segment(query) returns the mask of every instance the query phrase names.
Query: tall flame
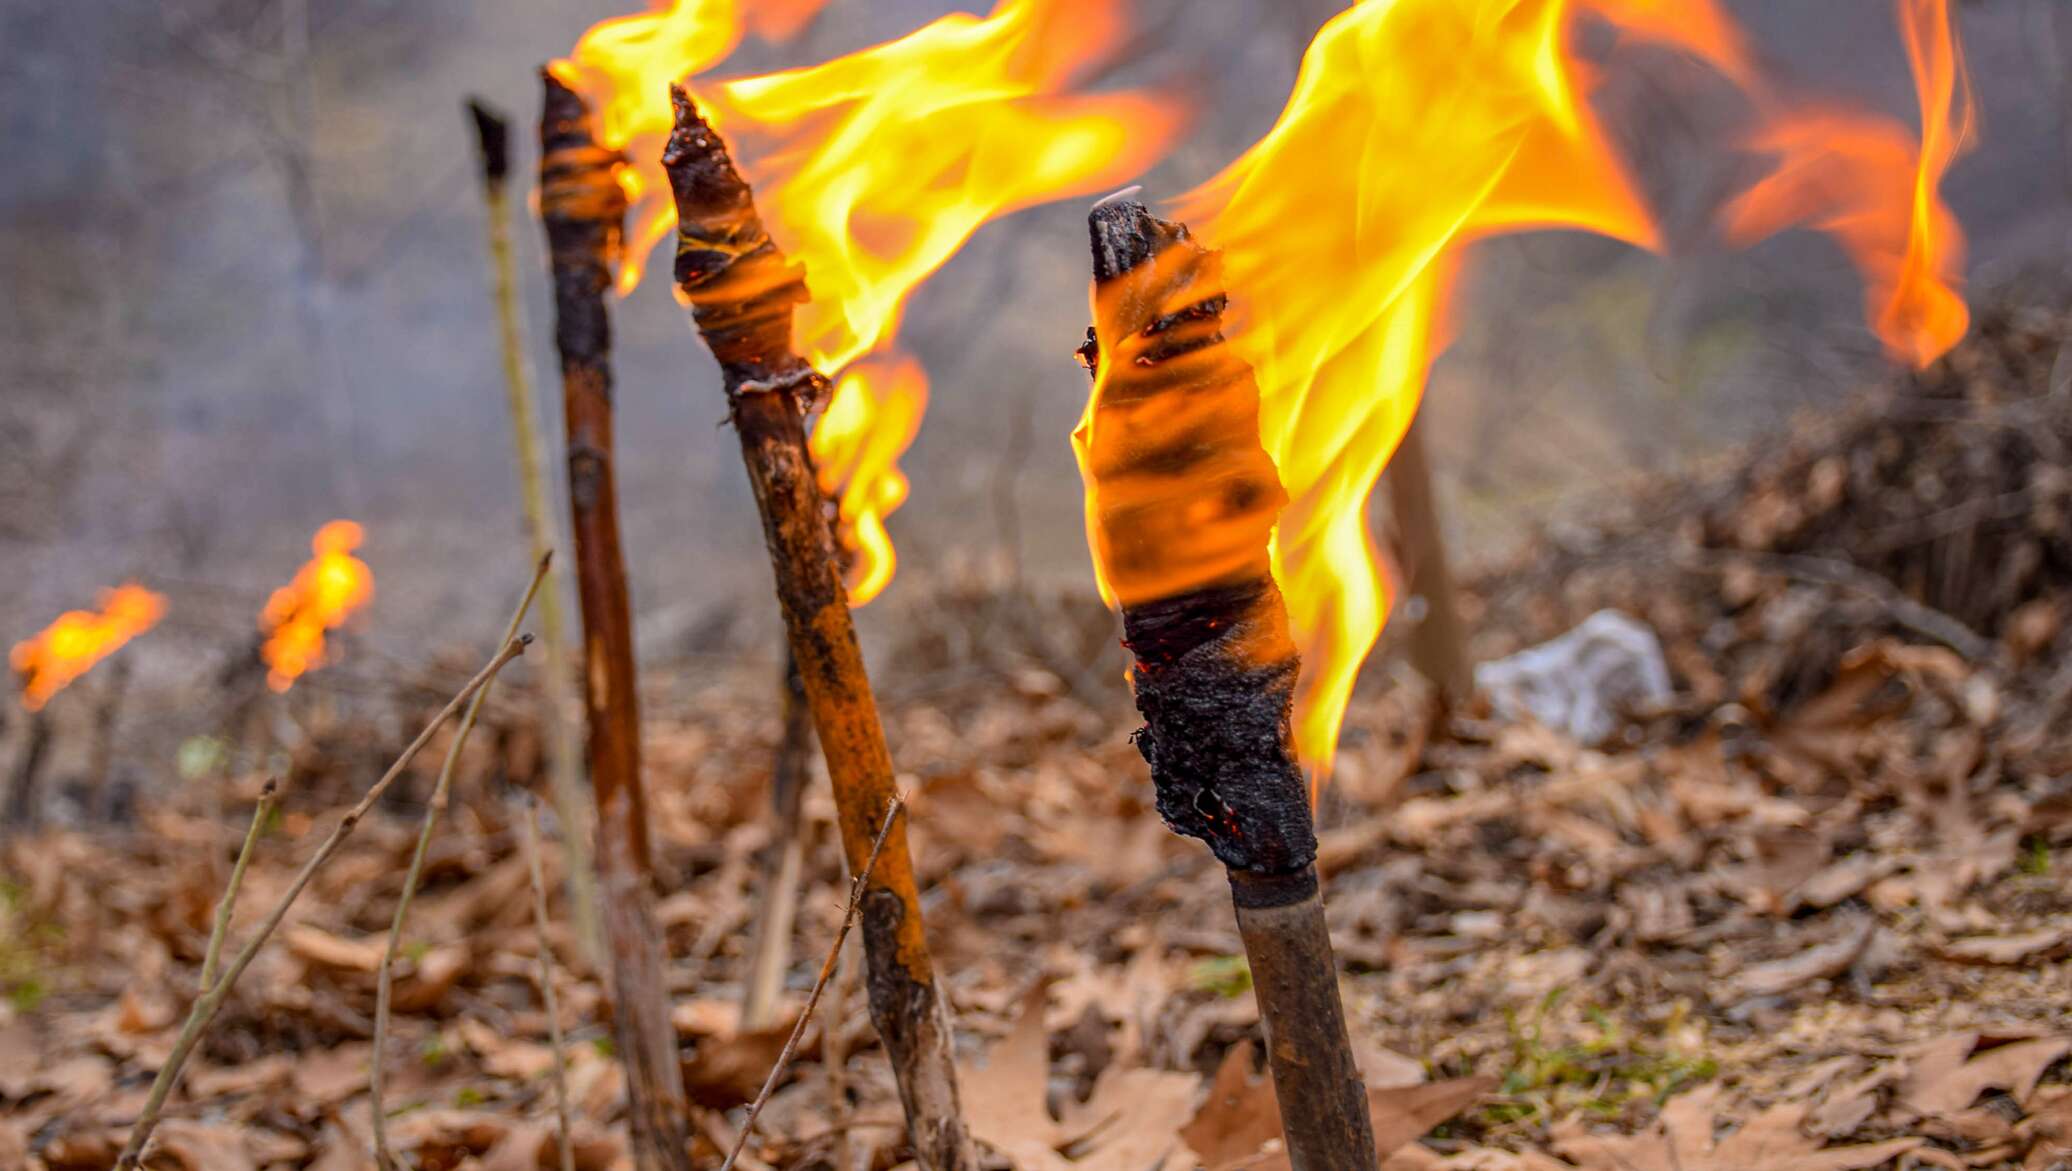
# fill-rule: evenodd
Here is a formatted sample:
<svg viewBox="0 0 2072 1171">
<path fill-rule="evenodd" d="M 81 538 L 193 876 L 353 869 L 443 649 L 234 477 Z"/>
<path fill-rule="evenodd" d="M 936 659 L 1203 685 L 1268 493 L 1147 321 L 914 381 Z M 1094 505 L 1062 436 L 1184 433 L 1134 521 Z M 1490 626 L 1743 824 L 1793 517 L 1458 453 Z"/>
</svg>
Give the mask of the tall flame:
<svg viewBox="0 0 2072 1171">
<path fill-rule="evenodd" d="M 1141 93 L 1074 93 L 1073 84 L 1120 41 L 1124 28 L 1115 0 L 1002 0 L 986 18 L 952 13 L 900 39 L 811 67 L 693 87 L 755 189 L 762 216 L 791 259 L 803 263 L 811 299 L 795 312 L 794 327 L 802 355 L 822 371 L 844 371 L 812 439 L 825 490 L 839 497 L 845 544 L 857 555 L 849 582 L 854 600 L 867 601 L 889 582 L 896 561 L 882 519 L 906 498 L 908 486 L 896 463 L 918 431 L 928 383 L 918 364 L 892 350 L 907 297 L 987 222 L 1035 204 L 1104 189 L 1139 172 L 1161 156 L 1182 125 L 1178 107 Z"/>
<path fill-rule="evenodd" d="M 1296 748 L 1315 778 L 1326 776 L 1356 675 L 1387 615 L 1391 595 L 1364 519 L 1365 502 L 1416 410 L 1432 356 L 1444 345 L 1448 297 L 1465 246 L 1494 234 L 1543 228 L 1578 228 L 1651 249 L 1659 234 L 1585 99 L 1591 72 L 1571 51 L 1577 16 L 1589 13 L 1630 39 L 1658 42 L 1691 54 L 1750 91 L 1763 131 L 1754 145 L 1780 157 L 1778 171 L 1733 208 L 1728 223 L 1737 240 L 1804 221 L 1832 230 L 1848 245 L 1886 306 L 1873 320 L 1895 351 L 1925 361 L 1962 334 L 1962 305 L 1947 283 L 1957 255 L 1957 231 L 1933 191 L 1967 124 L 1952 111 L 1963 70 L 1939 0 L 1900 0 L 1930 129 L 1899 175 L 1878 156 L 1836 147 L 1811 168 L 1820 182 L 1798 180 L 1817 134 L 1786 134 L 1811 123 L 1768 96 L 1736 25 L 1709 0 L 1364 0 L 1328 23 L 1308 49 L 1291 98 L 1274 128 L 1228 169 L 1179 201 L 1178 213 L 1224 254 L 1234 348 L 1257 372 L 1261 438 L 1290 497 L 1274 539 L 1273 566 L 1304 661 L 1296 708 Z M 1872 116 L 1852 115 L 1849 128 L 1904 145 L 1904 132 Z M 1097 566 L 1106 594 L 1115 597 L 1107 567 Z"/>
<path fill-rule="evenodd" d="M 29 711 L 41 710 L 51 697 L 134 637 L 152 628 L 163 616 L 167 605 L 163 596 L 132 582 L 101 593 L 100 611 L 69 610 L 33 638 L 17 643 L 10 652 L 10 664 L 22 679 L 22 703 Z"/>
<path fill-rule="evenodd" d="M 1087 95 L 1070 91 L 1074 81 L 1112 49 L 1124 31 L 1115 0 L 1003 0 L 986 18 L 952 13 L 907 36 L 816 66 L 693 88 L 742 164 L 764 218 L 791 259 L 804 263 L 811 300 L 796 313 L 795 328 L 803 356 L 824 371 L 834 372 L 892 339 L 907 296 L 988 221 L 1023 208 L 1116 185 L 1156 161 L 1180 127 L 1178 109 L 1141 93 Z"/>
<path fill-rule="evenodd" d="M 288 586 L 273 591 L 258 621 L 267 636 L 259 653 L 269 668 L 268 685 L 277 692 L 286 692 L 302 674 L 323 662 L 326 632 L 339 626 L 373 596 L 373 576 L 368 566 L 352 554 L 365 539 L 361 525 L 349 520 L 334 520 L 321 527 L 312 538 L 313 555 Z"/>
<path fill-rule="evenodd" d="M 673 123 L 667 86 L 712 67 L 730 55 L 750 27 L 766 39 L 786 40 L 809 22 L 826 0 L 755 0 L 744 9 L 741 0 L 657 0 L 647 13 L 604 20 L 584 33 L 569 56 L 550 65 L 561 82 L 592 98 L 597 104 L 600 143 L 626 155 L 618 174 L 629 200 L 626 246 L 618 277 L 619 293 L 628 294 L 639 284 L 648 255 L 674 228 L 675 212 L 658 160 Z"/>
<path fill-rule="evenodd" d="M 755 190 L 758 210 L 789 258 L 804 265 L 811 300 L 795 312 L 794 329 L 802 357 L 837 379 L 837 391 L 812 440 L 825 491 L 839 497 L 844 544 L 856 554 L 850 582 L 854 601 L 866 601 L 889 581 L 895 564 L 882 521 L 908 494 L 896 462 L 918 429 L 928 386 L 918 365 L 894 349 L 905 300 L 985 223 L 1026 207 L 1112 187 L 1157 160 L 1179 132 L 1179 108 L 1137 92 L 1087 94 L 1074 88 L 1124 37 L 1120 0 L 1002 0 L 987 16 L 952 13 L 903 37 L 813 66 L 689 86 Z M 599 101 L 604 142 L 629 152 L 623 178 L 633 202 L 621 291 L 638 284 L 641 260 L 674 223 L 656 163 L 670 124 L 666 85 L 705 71 L 726 57 L 742 34 L 741 6 L 731 0 L 678 0 L 665 10 L 603 23 L 586 34 L 560 75 Z M 819 0 L 787 0 L 769 11 L 759 32 L 781 35 Z"/>
</svg>

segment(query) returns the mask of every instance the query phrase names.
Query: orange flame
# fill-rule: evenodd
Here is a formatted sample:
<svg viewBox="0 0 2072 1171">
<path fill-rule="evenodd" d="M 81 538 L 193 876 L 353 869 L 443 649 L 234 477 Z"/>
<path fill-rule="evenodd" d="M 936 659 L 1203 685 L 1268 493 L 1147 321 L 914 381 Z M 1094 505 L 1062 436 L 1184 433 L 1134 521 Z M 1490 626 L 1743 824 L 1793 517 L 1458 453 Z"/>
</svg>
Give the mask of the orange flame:
<svg viewBox="0 0 2072 1171">
<path fill-rule="evenodd" d="M 755 190 L 760 213 L 791 260 L 804 264 L 811 300 L 794 314 L 800 354 L 824 373 L 840 374 L 863 358 L 871 364 L 842 376 L 828 414 L 815 428 L 813 446 L 825 492 L 839 497 L 843 543 L 856 553 L 851 597 L 865 602 L 888 583 L 896 563 L 882 521 L 908 494 L 896 461 L 918 430 L 927 384 L 917 364 L 893 351 L 904 302 L 985 223 L 1025 207 L 1111 187 L 1154 161 L 1178 134 L 1178 108 L 1140 93 L 1083 94 L 1072 87 L 1123 38 L 1118 0 L 1002 0 L 987 17 L 952 13 L 902 38 L 808 67 L 690 87 Z M 637 285 L 647 253 L 673 228 L 674 215 L 657 162 L 672 121 L 666 86 L 707 70 L 729 55 L 743 33 L 742 7 L 733 0 L 676 0 L 664 8 L 594 26 L 555 72 L 598 103 L 603 143 L 629 154 L 620 176 L 632 206 L 618 285 L 623 294 Z M 749 9 L 761 34 L 779 38 L 809 19 L 821 0 L 786 0 Z"/>
<path fill-rule="evenodd" d="M 748 27 L 767 40 L 786 40 L 809 22 L 826 0 L 754 0 L 744 13 L 741 0 L 657 0 L 649 12 L 604 20 L 583 33 L 570 57 L 549 65 L 560 81 L 590 98 L 597 106 L 600 143 L 627 155 L 617 174 L 629 200 L 628 225 L 617 285 L 622 296 L 637 287 L 652 249 L 673 230 L 676 213 L 658 160 L 673 123 L 667 86 L 712 67 L 730 55 Z"/>
<path fill-rule="evenodd" d="M 1776 172 L 1741 197 L 1729 212 L 1728 237 L 1745 244 L 1798 224 L 1809 224 L 1835 237 L 1866 277 L 1869 316 L 1874 329 L 1893 357 L 1923 367 L 1959 341 L 1969 325 L 1969 311 L 1954 285 L 1962 266 L 1965 237 L 1940 195 L 1941 178 L 1972 136 L 1974 100 L 1946 0 L 1897 0 L 1900 23 L 1920 102 L 1921 134 L 1918 141 L 1895 123 L 1849 111 L 1826 109 L 1779 117 L 1758 136 L 1756 146 L 1779 156 Z"/>
<path fill-rule="evenodd" d="M 985 18 L 953 13 L 903 38 L 812 67 L 693 88 L 754 187 L 760 211 L 787 255 L 805 266 L 811 301 L 796 312 L 795 329 L 803 355 L 822 371 L 835 371 L 892 340 L 907 295 L 952 256 L 982 224 L 1025 207 L 1112 187 L 1154 162 L 1180 129 L 1178 109 L 1141 93 L 1089 95 L 1070 92 L 1073 82 L 1118 42 L 1124 29 L 1114 0 L 1004 0 Z"/>
<path fill-rule="evenodd" d="M 99 613 L 78 609 L 66 612 L 39 634 L 12 647 L 9 663 L 22 678 L 22 703 L 29 711 L 41 710 L 50 698 L 111 653 L 154 626 L 163 616 L 167 605 L 163 596 L 132 582 L 102 593 Z"/>
<path fill-rule="evenodd" d="M 1140 93 L 1073 93 L 1074 82 L 1116 45 L 1125 29 L 1115 0 L 1002 0 L 986 18 L 952 13 L 902 38 L 815 66 L 693 88 L 754 187 L 763 218 L 790 258 L 803 263 L 811 299 L 795 312 L 794 328 L 801 354 L 822 371 L 846 371 L 811 440 L 825 492 L 839 496 L 844 543 L 858 554 L 850 582 L 853 601 L 866 602 L 889 582 L 896 563 L 882 518 L 906 498 L 908 485 L 896 462 L 917 431 L 926 401 L 926 379 L 917 363 L 891 351 L 907 297 L 987 222 L 1035 204 L 1103 189 L 1136 174 L 1162 154 L 1182 125 L 1178 107 Z"/>
<path fill-rule="evenodd" d="M 1752 91 L 1760 80 L 1736 25 L 1709 0 L 1364 0 L 1329 22 L 1308 49 L 1291 98 L 1274 128 L 1226 171 L 1179 201 L 1178 213 L 1224 254 L 1233 351 L 1254 367 L 1260 395 L 1259 434 L 1289 496 L 1275 535 L 1271 559 L 1304 663 L 1296 699 L 1296 749 L 1315 779 L 1326 776 L 1357 671 L 1385 622 L 1391 594 L 1364 519 L 1365 502 L 1416 410 L 1432 356 L 1445 344 L 1445 305 L 1464 247 L 1498 232 L 1575 227 L 1652 249 L 1658 233 L 1585 100 L 1589 70 L 1570 51 L 1575 17 L 1588 12 L 1628 37 L 1665 43 L 1692 54 Z M 1964 129 L 1946 124 L 1961 68 L 1937 0 L 1901 0 L 1932 131 L 1904 182 L 1844 151 L 1830 170 L 1851 179 L 1840 191 L 1787 182 L 1791 150 L 1774 189 L 1757 188 L 1735 213 L 1738 236 L 1808 218 L 1851 241 L 1857 218 L 1898 208 L 1910 260 L 1892 267 L 1894 346 L 1915 356 L 1951 343 L 1946 274 L 1954 262 L 1955 226 L 1934 200 L 1933 187 Z M 1180 585 L 1196 559 L 1175 553 L 1168 581 L 1138 565 L 1139 587 L 1157 593 Z M 1771 128 L 1796 124 L 1757 91 L 1757 108 Z M 1116 601 L 1113 566 L 1096 565 L 1105 594 Z M 1875 286 L 1882 269 L 1858 252 Z M 1214 546 L 1218 534 L 1199 532 L 1191 540 Z M 1788 205 L 1793 216 L 1755 214 Z"/>
<path fill-rule="evenodd" d="M 323 662 L 326 632 L 337 627 L 374 595 L 371 569 L 351 553 L 364 541 L 363 527 L 351 520 L 334 520 L 321 527 L 312 538 L 313 555 L 289 585 L 273 591 L 260 616 L 260 627 L 267 635 L 259 653 L 269 668 L 268 686 L 277 692 L 286 692 L 302 674 Z"/>
<path fill-rule="evenodd" d="M 869 357 L 850 366 L 843 374 L 808 442 L 823 493 L 838 502 L 839 526 L 847 552 L 854 558 L 847 575 L 851 604 L 863 605 L 879 594 L 890 581 L 896 569 L 896 556 L 883 520 L 904 502 L 910 489 L 906 476 L 897 468 L 897 460 L 917 434 L 926 405 L 928 381 L 918 361 L 895 353 Z"/>
</svg>

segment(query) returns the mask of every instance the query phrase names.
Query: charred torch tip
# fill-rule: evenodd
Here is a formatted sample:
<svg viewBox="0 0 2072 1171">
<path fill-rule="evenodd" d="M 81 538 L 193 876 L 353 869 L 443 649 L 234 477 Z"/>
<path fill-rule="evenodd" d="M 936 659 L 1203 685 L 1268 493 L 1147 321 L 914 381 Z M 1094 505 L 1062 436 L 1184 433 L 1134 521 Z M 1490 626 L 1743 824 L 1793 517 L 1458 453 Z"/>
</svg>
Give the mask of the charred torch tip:
<svg viewBox="0 0 2072 1171">
<path fill-rule="evenodd" d="M 1109 281 L 1146 263 L 1163 248 L 1188 237 L 1186 226 L 1154 217 L 1144 204 L 1131 197 L 1131 191 L 1123 191 L 1100 201 L 1090 209 L 1088 221 L 1092 247 L 1093 271 L 1095 282 Z"/>
<path fill-rule="evenodd" d="M 262 786 L 260 794 L 262 798 L 273 796 L 277 792 L 279 782 L 277 777 L 269 777 Z"/>
<path fill-rule="evenodd" d="M 474 126 L 484 180 L 493 185 L 500 185 L 507 177 L 509 166 L 509 122 L 507 118 L 478 96 L 470 96 L 466 101 L 465 106 Z"/>
</svg>

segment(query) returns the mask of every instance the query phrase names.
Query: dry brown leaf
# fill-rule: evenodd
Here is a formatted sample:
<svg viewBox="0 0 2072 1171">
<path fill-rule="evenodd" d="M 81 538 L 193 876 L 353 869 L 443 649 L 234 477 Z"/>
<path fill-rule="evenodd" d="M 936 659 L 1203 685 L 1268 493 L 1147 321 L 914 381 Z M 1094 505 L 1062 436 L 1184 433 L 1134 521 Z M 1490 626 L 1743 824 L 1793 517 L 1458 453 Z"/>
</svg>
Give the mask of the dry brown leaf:
<svg viewBox="0 0 2072 1171">
<path fill-rule="evenodd" d="M 1898 1064 L 1888 1062 L 1853 1081 L 1832 1089 L 1820 1106 L 1811 1113 L 1808 1119 L 1808 1128 L 1813 1134 L 1830 1139 L 1841 1138 L 1853 1133 L 1875 1114 L 1879 1105 L 1878 1090 L 1896 1080 L 1903 1071 Z"/>
<path fill-rule="evenodd" d="M 1253 1074 L 1255 1048 L 1249 1040 L 1230 1047 L 1218 1068 L 1207 1095 L 1196 1114 L 1178 1133 L 1195 1156 L 1210 1168 L 1223 1167 L 1249 1158 L 1282 1135 L 1277 1103 L 1270 1079 Z"/>
<path fill-rule="evenodd" d="M 463 1017 L 457 1022 L 456 1029 L 462 1039 L 481 1061 L 482 1069 L 491 1076 L 518 1081 L 528 1081 L 545 1075 L 553 1066 L 553 1050 L 548 1046 L 506 1035 L 473 1017 Z"/>
<path fill-rule="evenodd" d="M 752 1101 L 778 1058 L 795 1022 L 785 1018 L 770 1028 L 704 1038 L 682 1062 L 687 1094 L 694 1103 L 714 1109 L 726 1109 Z M 801 1045 L 801 1052 L 808 1052 L 815 1043 L 816 1034 L 809 1030 Z"/>
<path fill-rule="evenodd" d="M 272 1054 L 261 1058 L 234 1066 L 218 1067 L 194 1067 L 184 1076 L 189 1095 L 199 1100 L 244 1094 L 288 1084 L 297 1063 L 295 1059 L 283 1054 Z"/>
<path fill-rule="evenodd" d="M 558 1141 L 554 1129 L 546 1123 L 533 1120 L 523 1120 L 514 1124 L 481 1159 L 478 1171 L 535 1171 L 558 1166 Z"/>
<path fill-rule="evenodd" d="M 370 1144 L 364 1136 L 355 1134 L 335 1121 L 325 1126 L 318 1141 L 319 1156 L 305 1171 L 377 1171 L 370 1153 Z"/>
<path fill-rule="evenodd" d="M 1979 936 L 1953 940 L 1939 946 L 1934 951 L 1943 958 L 1960 963 L 2003 965 L 2024 963 L 2056 955 L 2072 944 L 2072 924 L 2009 935 Z"/>
<path fill-rule="evenodd" d="M 2025 1039 L 1980 1049 L 1978 1034 L 1956 1033 L 1931 1043 L 1916 1055 L 1899 1091 L 1899 1100 L 1918 1113 L 1932 1117 L 1950 1117 L 1966 1110 L 1988 1089 L 2004 1090 L 2019 1103 L 2026 1100 L 2047 1067 L 2072 1049 L 2072 1037 L 2049 1037 Z"/>
<path fill-rule="evenodd" d="M 411 962 L 394 985 L 393 1006 L 397 1012 L 425 1012 L 433 1010 L 469 970 L 471 962 L 470 948 L 463 944 L 450 944 L 435 947 L 416 960 Z"/>
<path fill-rule="evenodd" d="M 2030 1103 L 2030 1116 L 2019 1125 L 2018 1134 L 2031 1143 L 2023 1171 L 2044 1171 L 2056 1164 L 2072 1164 L 2072 1090 L 2060 1090 Z"/>
<path fill-rule="evenodd" d="M 1283 1139 L 1277 1098 L 1271 1078 L 1251 1076 L 1252 1049 L 1249 1043 L 1233 1047 L 1219 1068 L 1207 1099 L 1180 1134 L 1199 1161 L 1212 1170 L 1243 1168 L 1247 1171 L 1285 1171 L 1290 1164 L 1284 1152 L 1264 1150 Z M 1477 1077 L 1433 1083 L 1368 1088 L 1369 1107 L 1378 1154 L 1384 1157 L 1408 1145 L 1495 1088 L 1495 1078 Z"/>
<path fill-rule="evenodd" d="M 29 1164 L 29 1146 L 26 1120 L 0 1118 L 0 1167 L 14 1167 L 27 1168 Z"/>
<path fill-rule="evenodd" d="M 518 1124 L 507 1118 L 484 1111 L 434 1109 L 403 1113 L 389 1124 L 390 1138 L 396 1150 L 413 1155 L 419 1166 L 455 1166 L 467 1155 L 481 1156 L 492 1149 Z"/>
<path fill-rule="evenodd" d="M 183 1119 L 169 1119 L 160 1125 L 154 1137 L 154 1166 L 160 1166 L 169 1161 L 185 1171 L 257 1171 L 239 1128 L 222 1124 L 209 1124 Z"/>
<path fill-rule="evenodd" d="M 1724 1137 L 1713 1140 L 1719 1089 L 1710 1085 L 1669 1100 L 1654 1126 L 1634 1136 L 1589 1134 L 1572 1127 L 1556 1133 L 1555 1149 L 1588 1171 L 1850 1171 L 1877 1166 L 1920 1146 L 1923 1140 L 1912 1138 L 1853 1146 L 1827 1147 L 1799 1130 L 1806 1111 L 1804 1104 L 1788 1103 L 1764 1110 Z"/>
<path fill-rule="evenodd" d="M 988 1050 L 984 1066 L 959 1068 L 960 1094 L 973 1136 L 1002 1154 L 1023 1171 L 1060 1171 L 1072 1166 L 1056 1152 L 1064 1139 L 1063 1128 L 1050 1114 L 1046 1103 L 1048 1088 L 1048 1049 L 1043 1013 L 1046 991 L 1041 983 L 1026 996 L 1011 1032 Z"/>
<path fill-rule="evenodd" d="M 1069 1105 L 1066 1111 L 1065 1129 L 1076 1136 L 1071 1147 L 1078 1156 L 1070 1164 L 1077 1171 L 1155 1171 L 1168 1165 L 1169 1157 L 1181 1147 L 1177 1129 L 1187 1120 L 1201 1080 L 1196 1074 L 1139 1068 L 1126 1070 L 1111 1066 L 1099 1076 L 1085 1105 Z"/>
<path fill-rule="evenodd" d="M 1842 974 L 1861 957 L 1871 941 L 1876 925 L 1875 917 L 1862 914 L 1845 926 L 1836 937 L 1787 957 L 1745 967 L 1731 978 L 1730 987 L 1735 994 L 1742 997 L 1777 995 L 1817 979 L 1831 978 Z"/>
<path fill-rule="evenodd" d="M 1192 1074 L 1143 1069 L 1125 1070 L 1112 1066 L 1099 1077 L 1086 1104 L 1067 1106 L 1063 1120 L 1053 1119 L 1047 1105 L 1049 1075 L 1048 1036 L 1043 1022 L 1048 989 L 1040 983 L 1025 996 L 1011 1032 L 989 1050 L 983 1067 L 959 1067 L 961 1094 L 973 1136 L 1008 1158 L 1020 1171 L 1155 1171 L 1179 1144 L 1177 1130 L 1185 1120 L 1200 1078 Z"/>
<path fill-rule="evenodd" d="M 57 1134 L 43 1145 L 41 1153 L 44 1165 L 49 1171 L 106 1171 L 114 1165 L 127 1135 L 127 1127 L 98 1127 Z"/>
<path fill-rule="evenodd" d="M 308 1108 L 320 1109 L 334 1105 L 367 1088 L 372 1047 L 361 1042 L 312 1053 L 295 1064 L 292 1081 L 300 1104 Z"/>
<path fill-rule="evenodd" d="M 1905 864 L 1901 859 L 1872 852 L 1859 852 L 1837 859 L 1813 874 L 1787 893 L 1787 910 L 1828 908 L 1856 896 L 1875 882 L 1897 871 Z"/>
<path fill-rule="evenodd" d="M 285 929 L 282 933 L 285 949 L 291 954 L 317 967 L 368 974 L 376 973 L 385 955 L 387 946 L 385 937 L 370 935 L 355 939 L 347 939 L 306 923 L 299 923 Z"/>
</svg>

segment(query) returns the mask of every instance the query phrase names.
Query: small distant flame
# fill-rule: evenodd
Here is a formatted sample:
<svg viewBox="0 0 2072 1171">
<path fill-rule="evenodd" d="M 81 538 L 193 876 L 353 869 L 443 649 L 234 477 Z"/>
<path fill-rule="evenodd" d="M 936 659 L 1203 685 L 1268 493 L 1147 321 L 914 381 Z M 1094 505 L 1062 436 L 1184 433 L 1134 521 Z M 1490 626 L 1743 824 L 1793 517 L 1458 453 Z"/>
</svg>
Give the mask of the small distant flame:
<svg viewBox="0 0 2072 1171">
<path fill-rule="evenodd" d="M 273 591 L 261 614 L 259 624 L 266 636 L 260 655 L 269 668 L 268 687 L 285 693 L 302 674 L 323 662 L 326 632 L 336 628 L 373 596 L 373 576 L 368 566 L 351 554 L 365 539 L 361 525 L 349 520 L 334 520 L 321 527 L 312 539 L 313 555 L 289 585 Z"/>
<path fill-rule="evenodd" d="M 928 380 L 918 361 L 897 353 L 870 357 L 851 365 L 842 375 L 808 443 L 823 492 L 838 504 L 839 534 L 850 558 L 847 586 L 852 605 L 862 605 L 875 598 L 892 579 L 896 566 L 896 555 L 883 521 L 906 500 L 910 485 L 896 462 L 917 434 L 927 402 Z"/>
<path fill-rule="evenodd" d="M 12 647 L 9 663 L 22 679 L 22 703 L 29 711 L 41 710 L 51 697 L 131 639 L 153 627 L 165 615 L 165 597 L 133 582 L 101 593 L 99 613 L 79 609 L 64 613 L 41 633 Z"/>
<path fill-rule="evenodd" d="M 1752 145 L 1776 160 L 1776 171 L 1728 210 L 1727 229 L 1739 241 L 1804 222 L 1833 233 L 1849 250 L 1873 289 L 1873 324 L 1894 352 L 1923 363 L 1961 337 L 1965 311 L 1952 287 L 1962 240 L 1935 188 L 1970 126 L 1961 60 L 1942 0 L 1897 0 L 1923 101 L 1924 135 L 1918 147 L 1892 119 L 1788 109 L 1761 77 L 1734 22 L 1712 0 L 1364 0 L 1327 23 L 1309 47 L 1287 106 L 1273 129 L 1228 169 L 1179 201 L 1178 214 L 1224 255 L 1232 351 L 1257 373 L 1260 436 L 1289 496 L 1274 538 L 1273 568 L 1303 660 L 1295 711 L 1297 751 L 1315 779 L 1327 776 L 1356 674 L 1389 613 L 1389 588 L 1364 518 L 1367 499 L 1416 410 L 1431 359 L 1446 343 L 1446 306 L 1465 248 L 1495 234 L 1546 228 L 1581 229 L 1653 249 L 1659 233 L 1586 100 L 1595 71 L 1572 52 L 1578 16 L 1595 16 L 1624 38 L 1661 43 L 1693 55 L 1748 91 L 1761 128 Z M 1191 547 L 1131 568 L 1140 589 L 1184 588 L 1205 561 Z M 1176 541 L 1212 550 L 1230 541 L 1212 524 Z M 1112 601 L 1116 574 L 1096 542 L 1097 574 Z"/>
</svg>

